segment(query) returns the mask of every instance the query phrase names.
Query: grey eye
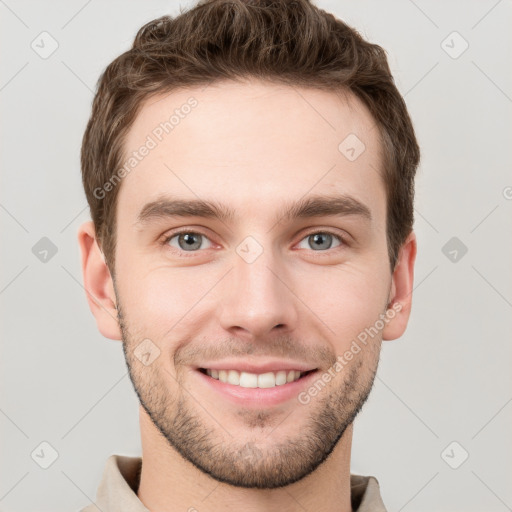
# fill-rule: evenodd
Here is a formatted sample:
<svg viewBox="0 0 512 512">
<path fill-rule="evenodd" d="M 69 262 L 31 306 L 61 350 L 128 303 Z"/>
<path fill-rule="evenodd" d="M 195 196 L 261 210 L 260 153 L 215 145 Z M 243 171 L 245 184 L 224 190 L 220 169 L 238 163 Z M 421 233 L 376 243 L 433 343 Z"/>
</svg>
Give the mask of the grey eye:
<svg viewBox="0 0 512 512">
<path fill-rule="evenodd" d="M 206 248 L 202 246 L 204 240 L 209 240 L 205 236 L 199 233 L 191 232 L 183 232 L 174 235 L 169 238 L 168 242 L 171 246 L 184 251 L 193 251 Z M 172 242 L 176 238 L 177 240 L 177 245 Z"/>
<path fill-rule="evenodd" d="M 309 246 L 305 249 L 321 250 L 325 250 L 329 249 L 333 247 L 333 240 L 338 240 L 338 245 L 341 245 L 339 236 L 330 233 L 324 232 L 318 232 L 309 235 L 302 240 L 301 243 L 307 241 Z"/>
</svg>

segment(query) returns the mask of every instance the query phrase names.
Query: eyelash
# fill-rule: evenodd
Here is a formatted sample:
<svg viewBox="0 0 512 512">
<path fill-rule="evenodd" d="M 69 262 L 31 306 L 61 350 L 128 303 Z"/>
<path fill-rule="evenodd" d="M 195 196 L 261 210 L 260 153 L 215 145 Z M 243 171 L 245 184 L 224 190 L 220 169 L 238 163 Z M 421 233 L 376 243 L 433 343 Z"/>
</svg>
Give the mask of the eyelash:
<svg viewBox="0 0 512 512">
<path fill-rule="evenodd" d="M 316 251 L 310 250 L 317 256 L 322 257 L 323 254 L 326 254 L 349 245 L 344 237 L 341 235 L 328 230 L 317 230 L 306 233 L 299 242 L 302 242 L 306 238 L 315 234 L 328 234 L 336 238 L 340 242 L 339 246 L 323 251 Z M 189 229 L 183 229 L 181 230 L 175 231 L 165 237 L 163 241 L 161 242 L 163 246 L 168 245 L 171 239 L 183 233 L 200 235 L 210 240 L 208 236 L 200 231 L 196 231 Z M 181 257 L 189 257 L 201 251 L 184 251 L 168 246 L 173 252 L 179 252 L 180 254 L 189 252 L 190 254 Z"/>
</svg>

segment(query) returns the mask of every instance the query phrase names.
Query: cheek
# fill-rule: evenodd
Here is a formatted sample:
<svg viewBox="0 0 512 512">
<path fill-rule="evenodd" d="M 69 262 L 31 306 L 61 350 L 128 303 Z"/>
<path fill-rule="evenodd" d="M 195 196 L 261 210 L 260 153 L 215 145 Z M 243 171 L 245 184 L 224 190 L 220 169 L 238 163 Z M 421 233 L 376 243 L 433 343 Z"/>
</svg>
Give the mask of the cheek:
<svg viewBox="0 0 512 512">
<path fill-rule="evenodd" d="M 328 328 L 326 336 L 334 340 L 333 344 L 338 351 L 344 348 L 363 331 L 367 328 L 374 326 L 381 313 L 383 313 L 388 291 L 386 274 L 380 274 L 380 279 L 376 278 L 373 273 L 369 273 L 367 267 L 364 271 L 353 268 L 345 268 L 337 270 L 332 269 L 332 274 L 327 281 L 329 287 L 322 287 L 310 288 L 315 291 L 309 294 L 308 304 Z"/>
<path fill-rule="evenodd" d="M 172 271 L 168 269 L 153 269 L 142 275 L 137 275 L 133 272 L 126 274 L 124 281 L 125 285 L 120 293 L 123 307 L 130 324 L 146 337 L 157 340 L 175 338 L 183 334 L 185 329 L 190 329 L 190 322 L 196 320 L 197 315 L 201 308 L 201 298 L 205 299 L 208 292 L 212 287 L 209 277 L 201 278 L 196 271 L 183 269 Z"/>
</svg>

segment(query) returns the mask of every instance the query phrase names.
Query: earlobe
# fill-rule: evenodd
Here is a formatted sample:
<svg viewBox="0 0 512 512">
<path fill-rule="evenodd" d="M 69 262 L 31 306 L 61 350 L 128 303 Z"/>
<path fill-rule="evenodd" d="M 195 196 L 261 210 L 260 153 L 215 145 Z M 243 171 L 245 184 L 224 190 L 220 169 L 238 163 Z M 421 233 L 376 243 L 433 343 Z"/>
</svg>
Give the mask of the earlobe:
<svg viewBox="0 0 512 512">
<path fill-rule="evenodd" d="M 412 230 L 400 249 L 399 253 L 398 262 L 393 273 L 392 280 L 390 298 L 387 312 L 388 322 L 383 330 L 383 340 L 391 340 L 396 339 L 403 335 L 406 329 L 410 315 L 412 304 L 412 296 L 414 276 L 414 267 L 417 250 L 416 234 Z"/>
<path fill-rule="evenodd" d="M 103 336 L 115 340 L 121 340 L 122 336 L 117 317 L 116 299 L 111 275 L 96 239 L 94 225 L 92 221 L 88 221 L 81 225 L 78 231 L 78 240 L 81 252 L 81 258 L 83 281 L 87 299 L 90 309 L 94 316 L 99 330 Z"/>
</svg>

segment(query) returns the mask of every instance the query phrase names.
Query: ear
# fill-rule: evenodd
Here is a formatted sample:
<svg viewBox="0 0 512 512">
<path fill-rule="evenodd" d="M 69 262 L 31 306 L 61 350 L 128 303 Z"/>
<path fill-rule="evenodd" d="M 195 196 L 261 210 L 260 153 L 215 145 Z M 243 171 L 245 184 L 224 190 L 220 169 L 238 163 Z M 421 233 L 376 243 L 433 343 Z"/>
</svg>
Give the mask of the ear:
<svg viewBox="0 0 512 512">
<path fill-rule="evenodd" d="M 91 311 L 95 317 L 98 328 L 102 335 L 110 339 L 117 340 L 122 340 L 122 335 L 118 321 L 116 306 L 116 301 L 112 278 L 108 267 L 100 250 L 96 239 L 94 225 L 92 221 L 88 221 L 81 225 L 78 231 L 78 240 L 81 252 L 82 273 L 84 285 L 89 306 Z"/>
<path fill-rule="evenodd" d="M 385 326 L 383 330 L 383 340 L 391 340 L 399 338 L 405 332 L 409 319 L 412 303 L 412 297 L 414 274 L 414 267 L 417 249 L 416 236 L 412 230 L 400 249 L 397 263 L 393 274 L 387 315 L 390 320 Z"/>
</svg>

